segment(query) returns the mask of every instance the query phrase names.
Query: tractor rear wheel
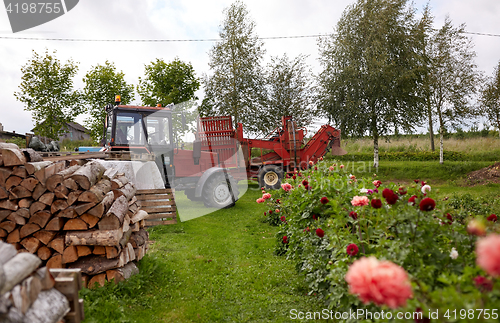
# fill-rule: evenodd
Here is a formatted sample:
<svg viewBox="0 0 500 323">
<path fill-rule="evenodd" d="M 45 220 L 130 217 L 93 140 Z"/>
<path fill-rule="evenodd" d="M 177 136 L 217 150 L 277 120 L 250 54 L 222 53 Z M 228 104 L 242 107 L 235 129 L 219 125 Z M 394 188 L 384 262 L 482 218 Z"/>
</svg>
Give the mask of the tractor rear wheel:
<svg viewBox="0 0 500 323">
<path fill-rule="evenodd" d="M 260 187 L 264 187 L 266 189 L 280 189 L 283 176 L 283 172 L 281 167 L 274 165 L 268 165 L 262 167 L 259 172 L 258 177 Z"/>
<path fill-rule="evenodd" d="M 203 197 L 204 204 L 209 207 L 224 208 L 232 207 L 238 199 L 239 191 L 237 182 L 231 175 L 227 174 L 227 180 L 223 173 L 218 173 L 209 178 L 209 179 L 205 185 L 202 195 Z"/>
</svg>

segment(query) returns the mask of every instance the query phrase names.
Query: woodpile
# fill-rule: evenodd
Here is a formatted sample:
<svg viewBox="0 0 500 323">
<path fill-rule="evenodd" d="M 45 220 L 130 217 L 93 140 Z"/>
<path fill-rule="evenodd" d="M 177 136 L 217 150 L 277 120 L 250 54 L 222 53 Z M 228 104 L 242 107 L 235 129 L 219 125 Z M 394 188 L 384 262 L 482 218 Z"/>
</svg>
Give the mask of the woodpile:
<svg viewBox="0 0 500 323">
<path fill-rule="evenodd" d="M 18 323 L 31 322 L 49 323 L 62 322 L 81 322 L 83 318 L 83 301 L 78 298 L 78 292 L 81 287 L 81 277 L 78 270 L 72 270 L 71 273 L 66 272 L 64 277 L 72 277 L 72 279 L 54 278 L 53 273 L 46 267 L 37 268 L 41 265 L 41 260 L 33 254 L 27 253 L 18 253 L 14 246 L 0 241 L 0 322 Z M 66 282 L 72 280 L 72 285 Z M 66 295 L 73 295 L 72 299 Z M 72 304 L 71 300 L 76 300 Z"/>
<path fill-rule="evenodd" d="M 14 245 L 18 252 L 35 254 L 42 260 L 41 264 L 50 268 L 80 268 L 85 287 L 93 287 L 96 282 L 101 286 L 107 281 L 120 281 L 137 272 L 137 268 L 133 262 L 141 259 L 147 251 L 148 234 L 144 227 L 148 213 L 144 211 L 136 197 L 136 189 L 123 174 L 118 173 L 113 169 L 106 169 L 97 161 L 78 160 L 44 161 L 32 149 L 20 150 L 15 144 L 0 144 L 0 239 Z"/>
</svg>

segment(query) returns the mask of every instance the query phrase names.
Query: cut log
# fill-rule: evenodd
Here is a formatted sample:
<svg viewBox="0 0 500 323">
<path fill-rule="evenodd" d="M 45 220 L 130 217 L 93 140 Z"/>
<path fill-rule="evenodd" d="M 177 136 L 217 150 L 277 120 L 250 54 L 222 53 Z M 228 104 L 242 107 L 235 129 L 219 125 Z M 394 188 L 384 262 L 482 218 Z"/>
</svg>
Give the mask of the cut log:
<svg viewBox="0 0 500 323">
<path fill-rule="evenodd" d="M 12 166 L 23 165 L 26 163 L 26 159 L 22 151 L 18 149 L 12 148 L 2 148 L 1 151 L 2 156 L 4 165 L 7 166 Z"/>
<path fill-rule="evenodd" d="M 7 179 L 11 176 L 12 172 L 12 170 L 8 168 L 2 167 L 0 167 L 0 186 L 5 187 Z"/>
<path fill-rule="evenodd" d="M 115 199 L 116 199 L 121 196 L 125 196 L 127 200 L 127 201 L 132 199 L 136 192 L 136 190 L 135 186 L 131 183 L 127 183 L 126 185 L 119 189 L 117 189 L 113 190 L 114 195 Z"/>
<path fill-rule="evenodd" d="M 63 185 L 70 190 L 74 191 L 78 190 L 79 187 L 75 180 L 71 179 L 72 178 L 68 178 L 64 180 L 63 181 Z"/>
<path fill-rule="evenodd" d="M 16 285 L 10 292 L 10 299 L 12 303 L 13 306 L 23 314 L 25 314 L 30 306 L 31 305 L 27 291 L 22 285 Z"/>
<path fill-rule="evenodd" d="M 0 295 L 12 289 L 16 285 L 18 284 L 28 276 L 41 264 L 41 260 L 36 256 L 29 253 L 19 253 L 7 262 L 4 266 L 4 271 L 6 279 L 5 285 L 1 291 L 0 289 Z"/>
<path fill-rule="evenodd" d="M 44 210 L 47 206 L 46 204 L 39 201 L 36 201 L 32 203 L 29 209 L 30 213 L 31 216 L 35 214 L 37 212 Z"/>
<path fill-rule="evenodd" d="M 87 246 L 76 246 L 77 250 L 77 253 L 79 258 L 82 257 L 92 254 L 92 250 L 91 247 Z"/>
<path fill-rule="evenodd" d="M 131 216 L 131 223 L 134 224 L 142 220 L 147 218 L 148 214 L 148 213 L 142 210 L 138 210 L 132 218 Z"/>
<path fill-rule="evenodd" d="M 42 162 L 43 160 L 42 156 L 32 148 L 24 148 L 26 149 L 21 149 L 28 163 L 29 162 Z"/>
<path fill-rule="evenodd" d="M 53 163 L 50 161 L 42 161 L 38 162 L 29 162 L 24 165 L 29 175 L 35 174 L 38 171 L 45 169 L 45 167 L 46 167 Z"/>
<path fill-rule="evenodd" d="M 21 216 L 16 213 L 17 211 L 16 212 L 12 212 L 7 218 L 7 220 L 9 220 L 17 224 L 17 225 L 21 225 L 21 226 L 26 224 L 26 218 L 25 218 Z"/>
<path fill-rule="evenodd" d="M 54 192 L 55 189 L 58 185 L 63 184 L 64 179 L 66 179 L 70 177 L 76 171 L 81 167 L 79 166 L 74 166 L 61 170 L 47 178 L 45 185 L 46 185 L 48 190 Z"/>
<path fill-rule="evenodd" d="M 48 268 L 49 267 L 44 267 L 40 268 L 36 271 L 35 276 L 38 277 L 41 283 L 42 291 L 48 290 L 53 288 L 55 284 L 55 281 L 53 277 Z"/>
<path fill-rule="evenodd" d="M 112 191 L 111 191 L 106 194 L 106 195 L 101 202 L 86 212 L 99 218 L 100 218 L 107 212 L 113 203 L 114 201 L 114 195 Z"/>
<path fill-rule="evenodd" d="M 0 240 L 3 240 L 3 238 L 6 238 L 8 234 L 4 229 L 0 228 Z"/>
<path fill-rule="evenodd" d="M 4 243 L 0 241 L 0 266 L 3 266 L 18 253 L 16 249 L 13 245 L 8 243 Z"/>
<path fill-rule="evenodd" d="M 126 246 L 129 241 L 129 240 L 132 235 L 132 230 L 125 231 L 122 237 L 119 242 L 119 244 L 122 248 Z"/>
<path fill-rule="evenodd" d="M 36 186 L 39 182 L 36 178 L 30 177 L 23 179 L 23 181 L 19 184 L 29 190 L 32 193 Z"/>
<path fill-rule="evenodd" d="M 88 226 L 86 222 L 79 218 L 76 218 L 68 220 L 64 226 L 63 230 L 67 231 L 76 230 L 88 230 Z"/>
<path fill-rule="evenodd" d="M 38 200 L 46 191 L 46 187 L 41 183 L 38 183 L 33 191 L 32 196 L 34 200 Z"/>
<path fill-rule="evenodd" d="M 4 188 L 5 187 L 0 186 L 0 199 L 4 199 L 8 197 L 9 195 L 8 191 Z"/>
<path fill-rule="evenodd" d="M 19 208 L 25 208 L 28 212 L 29 215 L 29 210 L 28 210 L 32 203 L 33 203 L 33 199 L 31 198 L 24 198 L 18 201 L 18 203 Z"/>
<path fill-rule="evenodd" d="M 27 250 L 31 253 L 34 254 L 37 252 L 40 247 L 42 247 L 42 243 L 36 238 L 33 236 L 32 236 L 24 238 L 20 243 L 24 246 L 24 248 Z"/>
<path fill-rule="evenodd" d="M 88 256 L 78 259 L 75 263 L 68 264 L 68 268 L 81 268 L 82 273 L 90 275 L 95 275 L 118 267 L 119 259 L 115 258 L 116 259 L 108 259 L 104 257 L 100 256 Z"/>
<path fill-rule="evenodd" d="M 52 214 L 56 214 L 57 212 L 65 209 L 69 206 L 66 200 L 62 199 L 57 199 L 53 201 L 51 205 L 51 212 Z"/>
<path fill-rule="evenodd" d="M 66 208 L 67 209 L 62 210 L 56 214 L 56 216 L 66 218 L 76 218 L 78 215 L 76 211 L 75 212 L 75 207 L 76 206 L 72 205 Z"/>
<path fill-rule="evenodd" d="M 13 175 L 10 175 L 5 182 L 5 187 L 8 191 L 9 190 L 13 187 L 20 185 L 23 179 L 17 176 Z"/>
<path fill-rule="evenodd" d="M 67 198 L 68 205 L 72 205 L 77 201 L 79 196 L 81 195 L 82 191 L 76 190 L 77 191 L 73 191 L 68 194 L 68 200 Z"/>
<path fill-rule="evenodd" d="M 8 143 L 0 142 L 0 156 L 1 154 L 1 149 L 7 148 L 11 149 L 15 149 L 19 150 L 19 146 L 13 143 Z"/>
<path fill-rule="evenodd" d="M 68 246 L 68 247 L 64 249 L 64 251 L 62 255 L 62 264 L 65 264 L 75 262 L 77 259 L 78 261 L 78 254 L 77 250 L 75 246 Z"/>
<path fill-rule="evenodd" d="M 75 210 L 78 215 L 81 215 L 89 210 L 95 206 L 97 204 L 90 202 L 82 202 L 84 203 L 78 202 L 75 206 Z"/>
<path fill-rule="evenodd" d="M 29 223 L 21 227 L 20 232 L 20 238 L 22 239 L 40 230 L 41 229 L 39 225 L 35 223 Z"/>
<path fill-rule="evenodd" d="M 42 230 L 39 231 L 34 233 L 33 236 L 37 238 L 39 240 L 45 245 L 48 245 L 55 237 L 57 232 Z"/>
<path fill-rule="evenodd" d="M 88 224 L 88 228 L 92 228 L 98 223 L 99 219 L 99 218 L 88 213 L 85 213 L 81 215 L 80 218 Z"/>
<path fill-rule="evenodd" d="M 125 280 L 122 273 L 120 273 L 118 269 L 114 269 L 106 271 L 106 275 L 107 281 L 111 282 L 117 283 Z"/>
<path fill-rule="evenodd" d="M 27 176 L 28 175 L 25 167 L 23 166 L 18 166 L 13 168 L 12 174 L 19 177 L 23 179 L 25 179 Z"/>
<path fill-rule="evenodd" d="M 40 281 L 38 277 L 34 276 L 32 276 L 25 279 L 22 283 L 22 288 L 24 288 L 25 289 L 28 296 L 30 305 L 34 303 L 38 297 L 39 294 L 42 290 L 42 286 Z"/>
<path fill-rule="evenodd" d="M 136 259 L 136 258 L 133 246 L 129 243 L 127 245 L 129 260 L 128 262 L 127 260 L 127 263 L 131 261 L 137 260 Z"/>
<path fill-rule="evenodd" d="M 15 229 L 8 234 L 6 240 L 7 243 L 13 244 L 17 243 L 21 241 L 20 233 L 20 229 L 18 228 L 16 229 Z"/>
<path fill-rule="evenodd" d="M 51 249 L 46 246 L 41 246 L 37 251 L 37 255 L 40 259 L 44 260 L 44 261 L 49 259 L 52 255 L 52 253 Z"/>
<path fill-rule="evenodd" d="M 27 219 L 31 216 L 28 208 L 21 208 L 21 207 L 16 211 L 15 212 L 16 214 Z"/>
<path fill-rule="evenodd" d="M 49 221 L 45 227 L 45 230 L 50 231 L 58 231 L 62 230 L 63 227 L 65 222 L 65 219 L 60 217 L 54 217 Z"/>
<path fill-rule="evenodd" d="M 107 168 L 103 175 L 103 178 L 108 179 L 109 181 L 113 180 L 118 173 L 118 171 L 116 169 L 112 168 Z"/>
<path fill-rule="evenodd" d="M 113 190 L 122 188 L 125 184 L 126 185 L 129 181 L 125 175 L 123 174 L 118 175 L 117 173 L 117 176 L 111 181 L 112 183 L 112 188 Z"/>
<path fill-rule="evenodd" d="M 51 205 L 54 200 L 55 194 L 52 192 L 46 192 L 38 198 L 38 202 L 40 202 L 46 205 Z"/>
<path fill-rule="evenodd" d="M 29 223 L 34 223 L 38 224 L 40 228 L 44 228 L 46 226 L 50 219 L 52 215 L 47 210 L 37 211 L 34 215 L 33 214 L 30 218 Z"/>
<path fill-rule="evenodd" d="M 126 232 L 130 230 L 130 218 L 128 214 L 126 214 L 124 220 L 122 227 L 122 229 L 125 233 Z"/>
<path fill-rule="evenodd" d="M 104 217 L 99 221 L 98 226 L 100 230 L 112 230 L 120 228 L 123 224 L 125 216 L 127 213 L 128 208 L 128 204 L 127 200 L 125 196 L 119 196 L 115 201 L 110 208 Z"/>
<path fill-rule="evenodd" d="M 62 199 L 66 199 L 67 201 L 68 197 L 69 191 L 66 187 L 62 185 L 58 185 L 55 189 L 54 192 L 57 198 Z"/>
<path fill-rule="evenodd" d="M 25 316 L 25 322 L 52 323 L 61 321 L 64 317 L 70 310 L 70 306 L 68 301 L 66 297 L 61 293 L 55 289 L 50 289 L 52 290 L 42 291 L 39 296 L 28 311 Z"/>
<path fill-rule="evenodd" d="M 93 249 L 93 254 L 96 255 L 105 255 L 106 253 L 105 247 L 103 246 L 94 246 Z"/>
<path fill-rule="evenodd" d="M 0 222 L 1 222 L 9 216 L 12 211 L 10 210 L 0 210 Z"/>
<path fill-rule="evenodd" d="M 48 244 L 48 246 L 56 251 L 61 254 L 64 252 L 65 246 L 65 240 L 64 236 L 59 236 L 55 238 Z"/>
<path fill-rule="evenodd" d="M 17 186 L 15 187 L 14 187 L 10 190 L 11 196 L 8 198 L 13 199 L 20 199 L 27 198 L 32 196 L 32 192 L 26 188 L 22 186 Z"/>
<path fill-rule="evenodd" d="M 88 190 L 99 181 L 103 174 L 105 170 L 104 166 L 102 166 L 99 162 L 95 161 L 91 161 L 78 169 L 71 177 L 73 179 L 85 190 Z"/>
<path fill-rule="evenodd" d="M 52 175 L 56 174 L 61 171 L 65 169 L 65 161 L 59 161 L 47 166 L 44 170 L 44 174 L 45 180 L 41 180 L 39 181 L 45 184 L 47 179 L 51 177 Z"/>
<path fill-rule="evenodd" d="M 9 233 L 13 231 L 14 230 L 16 226 L 15 222 L 9 221 L 2 221 L 4 222 L 0 223 L 0 227 Z"/>
<path fill-rule="evenodd" d="M 84 192 L 79 196 L 78 201 L 83 202 L 91 202 L 96 204 L 102 201 L 104 197 L 111 189 L 111 182 L 107 179 L 101 179 L 98 183 L 90 188 L 90 190 Z"/>
<path fill-rule="evenodd" d="M 10 200 L 1 200 L 0 203 L 0 208 L 6 209 L 9 210 L 16 211 L 18 209 L 18 205 Z"/>
<path fill-rule="evenodd" d="M 53 254 L 51 258 L 47 261 L 46 267 L 50 268 L 48 269 L 59 268 L 63 268 L 62 261 L 62 255 L 60 254 Z"/>
<path fill-rule="evenodd" d="M 106 256 L 109 260 L 110 259 L 118 257 L 122 249 L 121 247 L 111 247 L 107 246 L 106 248 L 105 246 L 106 252 Z"/>
<path fill-rule="evenodd" d="M 89 281 L 88 286 L 88 288 L 92 289 L 98 287 L 104 287 L 106 280 L 106 273 L 102 273 L 92 277 Z"/>
<path fill-rule="evenodd" d="M 123 233 L 121 229 L 115 230 L 100 230 L 78 231 L 67 231 L 65 241 L 67 245 L 89 245 L 114 246 L 118 245 Z"/>
</svg>

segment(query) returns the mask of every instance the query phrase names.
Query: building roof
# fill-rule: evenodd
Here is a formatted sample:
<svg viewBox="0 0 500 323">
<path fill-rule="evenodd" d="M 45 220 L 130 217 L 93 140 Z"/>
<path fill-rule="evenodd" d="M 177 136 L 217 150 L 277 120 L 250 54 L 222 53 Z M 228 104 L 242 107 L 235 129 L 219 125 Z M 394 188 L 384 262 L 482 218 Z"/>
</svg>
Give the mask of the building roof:
<svg viewBox="0 0 500 323">
<path fill-rule="evenodd" d="M 82 132 L 89 133 L 90 133 L 90 130 L 87 129 L 78 123 L 74 122 L 67 122 L 66 124 L 67 126 L 75 129 Z M 34 129 L 30 130 L 33 132 L 36 130 Z"/>
</svg>

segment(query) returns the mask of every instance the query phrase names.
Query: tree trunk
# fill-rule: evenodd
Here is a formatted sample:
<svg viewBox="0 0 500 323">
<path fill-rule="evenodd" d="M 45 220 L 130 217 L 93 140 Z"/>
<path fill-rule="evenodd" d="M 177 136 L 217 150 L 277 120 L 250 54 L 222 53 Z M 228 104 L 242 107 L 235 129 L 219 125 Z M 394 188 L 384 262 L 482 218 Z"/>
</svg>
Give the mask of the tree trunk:
<svg viewBox="0 0 500 323">
<path fill-rule="evenodd" d="M 374 155 L 374 166 L 377 170 L 379 166 L 379 146 L 378 139 L 379 139 L 377 130 L 375 128 L 373 131 Z"/>
<path fill-rule="evenodd" d="M 442 117 L 441 113 L 439 113 L 440 131 L 440 164 L 444 164 L 444 148 L 443 144 L 444 130 L 444 126 Z"/>
<path fill-rule="evenodd" d="M 429 102 L 427 108 L 429 123 L 429 130 L 431 147 L 431 151 L 435 151 L 434 136 L 432 118 L 432 110 Z"/>
</svg>

